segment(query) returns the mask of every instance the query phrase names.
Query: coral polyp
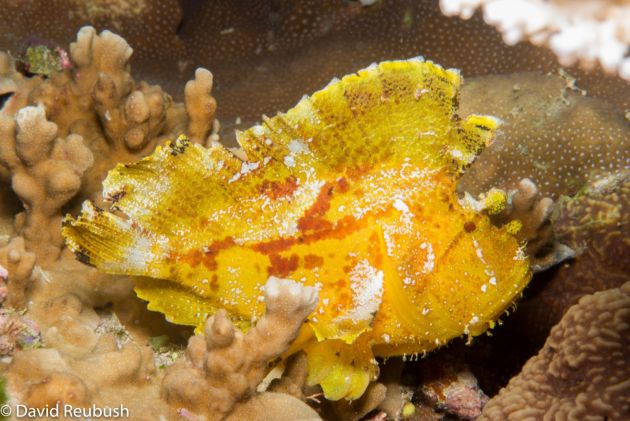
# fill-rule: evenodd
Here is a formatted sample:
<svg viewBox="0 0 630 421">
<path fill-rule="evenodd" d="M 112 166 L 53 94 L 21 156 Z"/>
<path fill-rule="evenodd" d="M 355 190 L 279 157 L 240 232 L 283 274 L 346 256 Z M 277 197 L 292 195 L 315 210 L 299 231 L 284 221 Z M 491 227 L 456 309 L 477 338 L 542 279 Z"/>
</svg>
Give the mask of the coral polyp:
<svg viewBox="0 0 630 421">
<path fill-rule="evenodd" d="M 487 331 L 519 295 L 530 279 L 529 263 L 511 229 L 492 225 L 484 209 L 459 200 L 454 187 L 464 170 L 493 139 L 499 121 L 491 117 L 472 115 L 462 120 L 456 113 L 461 76 L 423 59 L 382 62 L 332 82 L 322 90 L 302 99 L 294 108 L 236 135 L 247 159 L 243 161 L 219 144 L 206 148 L 181 137 L 134 164 L 118 165 L 105 179 L 103 197 L 112 204 L 107 212 L 86 201 L 81 216 L 65 218 L 63 233 L 70 248 L 83 261 L 105 272 L 137 276 L 136 293 L 173 322 L 203 328 L 205 320 L 223 308 L 240 328 L 246 329 L 265 314 L 264 286 L 268 279 L 285 278 L 319 290 L 319 301 L 289 352 L 303 350 L 307 353 L 310 383 L 321 385 L 328 399 L 357 398 L 378 372 L 374 357 L 426 353 L 461 335 L 475 336 Z M 500 210 L 506 195 L 492 194 L 491 210 Z"/>
</svg>

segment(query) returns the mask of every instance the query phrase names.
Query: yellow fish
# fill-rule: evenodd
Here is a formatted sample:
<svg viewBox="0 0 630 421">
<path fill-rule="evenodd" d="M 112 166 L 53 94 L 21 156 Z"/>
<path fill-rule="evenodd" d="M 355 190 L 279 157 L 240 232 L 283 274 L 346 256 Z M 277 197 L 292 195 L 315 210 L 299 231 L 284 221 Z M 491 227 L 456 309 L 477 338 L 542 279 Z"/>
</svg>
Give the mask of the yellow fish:
<svg viewBox="0 0 630 421">
<path fill-rule="evenodd" d="M 117 165 L 104 182 L 104 197 L 112 204 L 109 213 L 86 202 L 79 218 L 65 217 L 63 232 L 69 246 L 81 260 L 106 272 L 138 276 L 135 290 L 151 309 L 162 312 L 171 322 L 202 327 L 205 319 L 219 308 L 225 308 L 244 330 L 264 313 L 262 285 L 273 275 L 319 288 L 320 304 L 309 317 L 291 351 L 305 350 L 309 365 L 309 383 L 321 385 L 327 399 L 358 398 L 379 370 L 373 357 L 425 353 L 463 334 L 474 336 L 485 332 L 519 295 L 531 277 L 527 258 L 508 227 L 494 227 L 485 213 L 458 200 L 454 187 L 463 171 L 493 138 L 498 122 L 490 117 L 473 115 L 461 120 L 456 113 L 461 76 L 423 59 L 383 62 L 332 82 L 322 90 L 302 99 L 294 108 L 236 135 L 248 159 L 242 162 L 223 146 L 202 147 L 181 137 L 133 165 Z M 506 197 L 498 195 L 493 207 L 500 207 Z"/>
</svg>

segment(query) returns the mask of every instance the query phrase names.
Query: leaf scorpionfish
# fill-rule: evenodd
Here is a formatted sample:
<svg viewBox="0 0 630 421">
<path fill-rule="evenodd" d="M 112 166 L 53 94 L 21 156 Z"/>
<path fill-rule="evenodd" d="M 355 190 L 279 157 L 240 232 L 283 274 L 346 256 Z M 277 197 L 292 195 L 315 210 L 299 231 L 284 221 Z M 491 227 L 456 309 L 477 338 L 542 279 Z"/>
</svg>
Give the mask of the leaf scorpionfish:
<svg viewBox="0 0 630 421">
<path fill-rule="evenodd" d="M 173 323 L 202 327 L 207 317 L 223 307 L 243 330 L 264 313 L 262 287 L 270 276 L 287 278 L 319 289 L 320 302 L 303 327 L 292 348 L 307 353 L 310 384 L 321 384 L 327 399 L 358 398 L 378 372 L 375 357 L 426 353 L 461 335 L 476 336 L 488 330 L 521 293 L 531 277 L 528 260 L 509 227 L 494 227 L 486 213 L 457 199 L 456 184 L 463 171 L 494 138 L 499 122 L 492 117 L 472 115 L 462 120 L 457 114 L 460 73 L 417 58 L 379 63 L 335 81 L 309 97 L 305 96 L 294 108 L 236 135 L 247 158 L 244 162 L 220 144 L 206 148 L 180 137 L 136 163 L 116 166 L 105 179 L 103 194 L 112 207 L 106 212 L 86 201 L 79 218 L 65 217 L 63 232 L 69 246 L 82 260 L 105 272 L 138 276 L 135 289 L 138 296 L 148 302 L 149 309 L 161 312 Z M 493 203 L 500 208 L 504 198 Z"/>
</svg>

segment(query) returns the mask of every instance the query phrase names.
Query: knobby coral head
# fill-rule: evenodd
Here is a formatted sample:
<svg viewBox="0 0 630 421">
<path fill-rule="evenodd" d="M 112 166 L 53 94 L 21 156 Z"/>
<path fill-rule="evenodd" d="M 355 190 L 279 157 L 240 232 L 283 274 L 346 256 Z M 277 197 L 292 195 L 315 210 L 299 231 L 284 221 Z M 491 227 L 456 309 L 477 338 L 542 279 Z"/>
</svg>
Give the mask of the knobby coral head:
<svg viewBox="0 0 630 421">
<path fill-rule="evenodd" d="M 138 276 L 136 293 L 173 322 L 203 328 L 205 320 L 222 307 L 240 327 L 246 329 L 265 313 L 264 286 L 269 277 L 287 278 L 319 290 L 319 301 L 289 352 L 303 349 L 308 357 L 310 383 L 321 385 L 328 399 L 358 398 L 378 372 L 374 357 L 425 353 L 463 334 L 474 336 L 485 332 L 514 301 L 530 279 L 529 264 L 510 226 L 493 226 L 483 208 L 458 200 L 454 186 L 464 170 L 493 138 L 498 122 L 490 117 L 473 115 L 461 120 L 456 113 L 461 79 L 459 73 L 418 58 L 380 63 L 330 83 L 327 87 L 300 101 L 294 108 L 236 135 L 248 159 L 243 162 L 220 144 L 205 148 L 181 137 L 133 165 L 117 165 L 104 182 L 104 197 L 112 204 L 109 212 L 86 202 L 79 218 L 66 217 L 63 232 L 70 248 L 84 261 L 106 272 Z M 493 211 L 500 209 L 506 196 L 496 192 L 485 201 Z"/>
</svg>

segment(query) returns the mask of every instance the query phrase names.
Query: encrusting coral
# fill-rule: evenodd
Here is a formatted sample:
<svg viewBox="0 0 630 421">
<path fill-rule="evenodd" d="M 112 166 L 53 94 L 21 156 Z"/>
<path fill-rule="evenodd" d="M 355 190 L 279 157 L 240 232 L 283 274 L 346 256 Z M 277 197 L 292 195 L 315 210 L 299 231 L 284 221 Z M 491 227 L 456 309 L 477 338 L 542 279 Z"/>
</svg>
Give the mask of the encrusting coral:
<svg viewBox="0 0 630 421">
<path fill-rule="evenodd" d="M 448 15 L 458 15 L 466 20 L 472 16 L 476 8 L 482 8 L 485 21 L 500 30 L 506 43 L 512 46 L 525 38 L 538 45 L 546 44 L 554 51 L 562 65 L 569 66 L 579 61 L 589 68 L 598 62 L 608 73 L 617 74 L 630 81 L 630 57 L 627 50 L 630 45 L 630 28 L 628 24 L 630 17 L 630 6 L 625 1 L 607 0 L 574 1 L 558 0 L 545 1 L 535 0 L 440 0 L 441 10 Z"/>
<path fill-rule="evenodd" d="M 359 398 L 378 372 L 374 356 L 426 353 L 461 335 L 477 336 L 493 326 L 497 318 L 514 302 L 530 279 L 529 263 L 509 227 L 495 227 L 483 211 L 458 202 L 454 187 L 461 173 L 493 138 L 497 122 L 492 118 L 473 114 L 461 120 L 454 116 L 461 79 L 459 73 L 418 58 L 404 61 L 383 62 L 330 83 L 326 88 L 304 99 L 292 109 L 237 135 L 249 161 L 241 161 L 221 145 L 204 148 L 181 137 L 133 165 L 118 165 L 105 180 L 103 194 L 111 203 L 112 214 L 86 202 L 79 218 L 66 218 L 63 235 L 80 260 L 106 272 L 149 277 L 136 281 L 136 293 L 173 322 L 203 327 L 206 317 L 222 307 L 244 328 L 262 315 L 261 288 L 270 276 L 284 276 L 320 289 L 321 300 L 291 351 L 305 350 L 309 361 L 309 384 L 321 384 L 327 399 Z M 496 189 L 487 201 L 490 213 L 501 210 L 507 195 Z M 456 287 L 465 299 L 452 299 Z"/>
<path fill-rule="evenodd" d="M 164 395 L 168 403 L 184 408 L 192 412 L 205 414 L 211 419 L 224 419 L 237 403 L 252 396 L 265 375 L 268 363 L 285 352 L 297 335 L 304 320 L 315 309 L 318 299 L 317 290 L 292 281 L 271 277 L 265 285 L 265 313 L 246 334 L 241 333 L 230 321 L 225 310 L 221 310 L 206 320 L 204 334 L 191 337 L 188 344 L 185 361 L 178 362 L 167 370 L 162 386 Z"/>
<path fill-rule="evenodd" d="M 506 387 L 485 406 L 479 421 L 560 419 L 571 420 L 622 420 L 630 417 L 630 367 L 628 363 L 630 356 L 630 283 L 626 283 L 620 287 L 581 297 L 577 304 L 571 307 L 558 325 L 554 327 L 542 350 L 525 364 L 521 373 L 510 381 Z"/>
<path fill-rule="evenodd" d="M 630 150 L 627 146 L 627 140 L 630 136 L 630 125 L 623 111 L 600 99 L 589 96 L 575 84 L 575 80 L 565 73 L 540 75 L 535 73 L 509 75 L 496 75 L 469 79 L 462 90 L 460 105 L 463 113 L 477 112 L 493 115 L 501 119 L 502 125 L 494 143 L 484 150 L 476 161 L 463 176 L 458 188 L 476 196 L 494 187 L 498 187 L 507 190 L 517 189 L 520 181 L 527 178 L 535 184 L 540 196 L 556 200 L 562 195 L 575 195 L 585 183 L 604 176 L 609 172 L 627 168 L 630 163 Z"/>
<path fill-rule="evenodd" d="M 57 402 L 78 406 L 84 406 L 93 402 L 100 403 L 111 401 L 113 392 L 115 402 L 117 394 L 126 389 L 135 390 L 147 385 L 155 374 L 152 352 L 148 346 L 139 346 L 128 340 L 119 345 L 113 333 L 99 334 L 97 327 L 102 320 L 91 307 L 84 306 L 77 296 L 67 293 L 42 304 L 44 308 L 35 311 L 34 316 L 43 321 L 40 326 L 44 348 L 27 349 L 15 354 L 5 373 L 11 387 L 12 396 L 18 401 L 34 407 L 54 406 Z M 151 419 L 151 412 L 147 411 L 147 419 Z M 44 311 L 44 319 L 37 311 Z"/>
</svg>

